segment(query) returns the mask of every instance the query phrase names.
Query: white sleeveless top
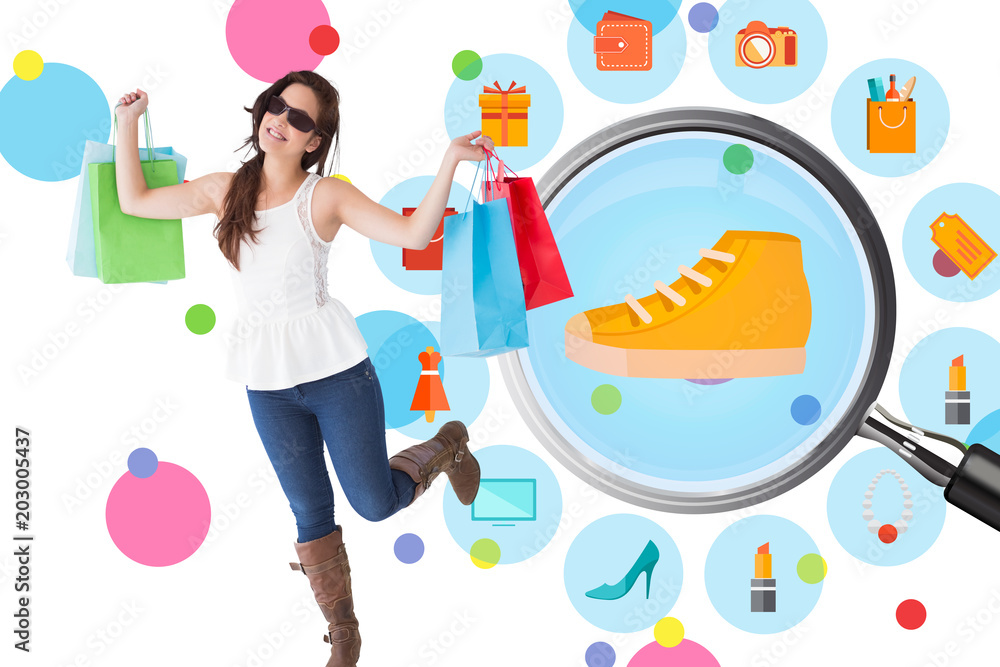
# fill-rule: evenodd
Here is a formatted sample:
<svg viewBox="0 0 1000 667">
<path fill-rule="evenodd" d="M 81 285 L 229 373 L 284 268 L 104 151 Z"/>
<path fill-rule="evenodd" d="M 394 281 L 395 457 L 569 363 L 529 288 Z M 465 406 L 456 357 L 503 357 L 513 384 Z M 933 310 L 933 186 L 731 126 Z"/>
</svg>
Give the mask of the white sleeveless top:
<svg viewBox="0 0 1000 667">
<path fill-rule="evenodd" d="M 312 193 L 321 176 L 311 171 L 291 201 L 277 207 L 256 212 L 259 244 L 241 242 L 240 271 L 230 266 L 239 312 L 226 340 L 227 355 L 226 376 L 256 390 L 282 389 L 322 378 L 354 366 L 367 357 L 367 345 L 353 316 L 340 301 L 331 297 L 327 290 L 327 260 L 331 242 L 325 242 L 316 234 L 311 211 Z"/>
</svg>

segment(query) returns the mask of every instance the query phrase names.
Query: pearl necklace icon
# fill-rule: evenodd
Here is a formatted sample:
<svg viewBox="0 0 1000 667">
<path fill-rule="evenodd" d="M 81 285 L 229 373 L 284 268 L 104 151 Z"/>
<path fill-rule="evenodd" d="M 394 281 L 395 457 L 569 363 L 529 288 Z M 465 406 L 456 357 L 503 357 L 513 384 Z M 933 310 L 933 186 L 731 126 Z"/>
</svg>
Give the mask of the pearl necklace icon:
<svg viewBox="0 0 1000 667">
<path fill-rule="evenodd" d="M 862 504 L 864 510 L 862 514 L 863 519 L 868 522 L 867 527 L 870 532 L 878 535 L 880 540 L 887 544 L 894 542 L 898 535 L 905 533 L 908 529 L 908 522 L 913 519 L 912 506 L 913 508 L 912 493 L 900 474 L 893 469 L 883 469 L 874 476 L 864 495 L 865 499 Z M 900 519 L 893 524 L 880 524 L 874 517 L 874 513 L 871 508 L 874 491 L 881 478 L 886 475 L 892 475 L 900 485 L 903 497 L 903 508 Z"/>
</svg>

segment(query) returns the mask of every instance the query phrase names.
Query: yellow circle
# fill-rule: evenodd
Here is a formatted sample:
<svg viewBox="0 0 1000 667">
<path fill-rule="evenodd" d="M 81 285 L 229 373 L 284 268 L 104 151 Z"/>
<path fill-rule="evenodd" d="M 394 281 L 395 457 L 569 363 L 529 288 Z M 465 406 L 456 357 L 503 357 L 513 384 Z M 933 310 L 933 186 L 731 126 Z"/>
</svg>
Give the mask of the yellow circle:
<svg viewBox="0 0 1000 667">
<path fill-rule="evenodd" d="M 657 642 L 664 647 L 671 648 L 677 646 L 684 638 L 684 628 L 681 622 L 677 619 L 673 617 L 665 617 L 657 622 L 654 627 L 654 636 Z"/>
<path fill-rule="evenodd" d="M 15 57 L 13 63 L 13 68 L 16 75 L 23 80 L 28 81 L 34 80 L 42 73 L 44 66 L 44 62 L 41 56 L 34 50 L 27 49 L 19 52 Z"/>
<path fill-rule="evenodd" d="M 342 174 L 333 174 L 332 176 L 348 183 L 352 183 L 350 179 L 346 176 Z"/>
<path fill-rule="evenodd" d="M 483 538 L 476 541 L 472 546 L 470 550 L 470 557 L 473 563 L 478 567 L 482 569 L 489 569 L 498 564 L 501 557 L 501 551 L 499 546 L 495 541 L 488 538 Z"/>
</svg>

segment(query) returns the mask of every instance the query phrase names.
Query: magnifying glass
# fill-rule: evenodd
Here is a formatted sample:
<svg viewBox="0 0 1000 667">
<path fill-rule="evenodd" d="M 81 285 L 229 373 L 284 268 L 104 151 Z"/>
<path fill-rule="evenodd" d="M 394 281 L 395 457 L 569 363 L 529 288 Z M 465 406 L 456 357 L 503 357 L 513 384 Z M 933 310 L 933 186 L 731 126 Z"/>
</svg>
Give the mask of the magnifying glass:
<svg viewBox="0 0 1000 667">
<path fill-rule="evenodd" d="M 875 403 L 890 362 L 895 326 L 895 288 L 887 247 L 870 208 L 844 173 L 820 151 L 787 128 L 750 114 L 711 108 L 679 108 L 645 114 L 616 123 L 585 139 L 557 162 L 536 185 L 575 295 L 527 312 L 530 346 L 499 357 L 503 375 L 520 413 L 541 443 L 574 474 L 609 494 L 636 505 L 664 511 L 698 513 L 730 510 L 771 499 L 810 478 L 857 434 L 888 446 L 930 481 L 944 488 L 947 501 L 1000 530 L 1000 456 L 980 444 L 967 447 L 948 436 L 923 430 L 895 418 Z M 961 461 L 950 463 L 926 446 L 962 451 Z"/>
</svg>

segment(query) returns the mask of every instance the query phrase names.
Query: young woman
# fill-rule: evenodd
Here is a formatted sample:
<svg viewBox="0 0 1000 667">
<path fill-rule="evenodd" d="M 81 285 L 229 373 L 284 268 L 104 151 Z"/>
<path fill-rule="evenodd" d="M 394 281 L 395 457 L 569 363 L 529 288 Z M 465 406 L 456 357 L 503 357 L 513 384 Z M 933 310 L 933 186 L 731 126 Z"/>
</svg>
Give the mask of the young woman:
<svg viewBox="0 0 1000 667">
<path fill-rule="evenodd" d="M 479 489 L 480 467 L 468 447 L 468 432 L 460 420 L 446 423 L 434 438 L 387 458 L 383 394 L 365 342 L 350 311 L 327 293 L 327 258 L 330 245 L 343 225 L 372 239 L 404 248 L 426 248 L 441 220 L 458 161 L 481 161 L 493 142 L 477 131 L 451 141 L 433 184 L 415 212 L 408 218 L 375 203 L 346 181 L 322 177 L 331 147 L 336 154 L 339 131 L 339 93 L 324 77 L 308 70 L 289 73 L 262 92 L 250 109 L 253 131 L 242 147 L 251 142 L 257 153 L 234 173 L 213 173 L 181 184 L 149 190 L 141 173 L 138 149 L 138 121 L 148 104 L 148 95 L 139 89 L 122 97 L 115 111 L 119 124 L 116 181 L 122 212 L 144 218 L 173 219 L 212 213 L 219 218 L 214 230 L 221 251 L 231 266 L 241 316 L 228 345 L 227 375 L 245 385 L 255 425 L 295 517 L 299 539 L 294 543 L 298 561 L 289 565 L 305 574 L 329 626 L 324 639 L 332 645 L 327 667 L 356 667 L 361 643 L 353 605 L 350 571 L 340 526 L 334 523 L 333 492 L 324 457 L 324 442 L 347 499 L 357 512 L 371 521 L 383 520 L 415 501 L 443 471 L 461 502 L 470 505 Z"/>
</svg>

